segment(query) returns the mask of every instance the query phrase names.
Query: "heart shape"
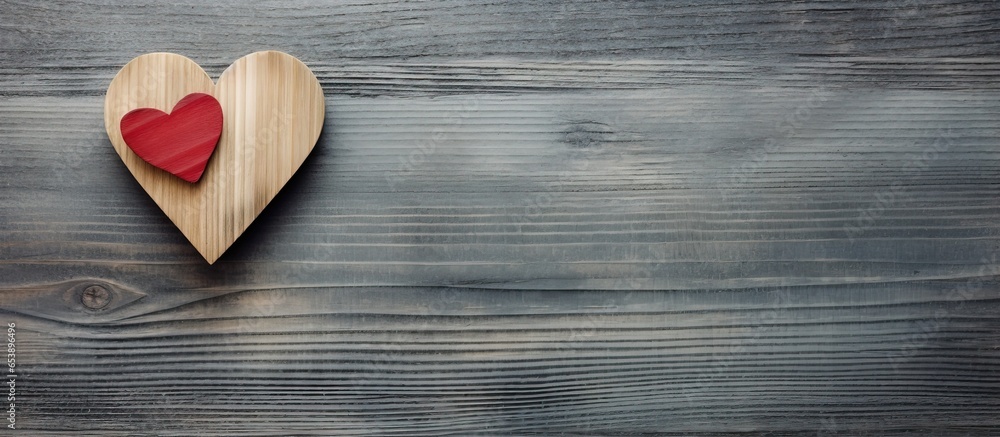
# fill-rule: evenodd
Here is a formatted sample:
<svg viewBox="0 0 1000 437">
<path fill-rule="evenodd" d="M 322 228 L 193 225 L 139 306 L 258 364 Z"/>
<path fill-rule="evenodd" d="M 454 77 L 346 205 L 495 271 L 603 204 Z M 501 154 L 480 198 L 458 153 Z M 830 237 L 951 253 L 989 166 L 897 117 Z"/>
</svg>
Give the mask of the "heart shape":
<svg viewBox="0 0 1000 437">
<path fill-rule="evenodd" d="M 145 161 L 153 165 L 192 183 L 197 182 L 201 177 L 212 153 L 215 149 L 223 128 L 223 112 L 220 104 L 213 96 L 202 93 L 192 93 L 181 99 L 169 114 L 154 108 L 142 108 L 133 110 L 123 116 L 120 125 L 121 134 L 128 147 Z"/>
<path fill-rule="evenodd" d="M 105 98 L 105 126 L 113 146 L 137 181 L 205 259 L 211 264 L 215 262 L 247 228 L 299 168 L 314 147 L 322 129 L 325 113 L 325 103 L 322 89 L 316 77 L 305 64 L 290 55 L 273 50 L 250 54 L 236 61 L 223 72 L 216 85 L 198 64 L 183 56 L 170 53 L 153 53 L 140 56 L 127 63 L 111 82 Z M 193 185 L 147 162 L 128 146 L 122 134 L 121 122 L 127 113 L 140 108 L 148 108 L 165 112 L 193 92 L 213 96 L 220 105 L 223 115 L 222 129 L 213 156 L 209 159 L 199 182 Z"/>
</svg>

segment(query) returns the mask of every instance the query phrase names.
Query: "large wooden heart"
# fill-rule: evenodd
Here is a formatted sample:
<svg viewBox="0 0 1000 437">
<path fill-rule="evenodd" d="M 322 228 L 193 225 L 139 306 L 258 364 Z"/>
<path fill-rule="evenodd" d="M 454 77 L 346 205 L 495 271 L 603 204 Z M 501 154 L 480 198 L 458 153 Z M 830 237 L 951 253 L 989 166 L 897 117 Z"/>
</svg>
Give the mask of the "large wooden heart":
<svg viewBox="0 0 1000 437">
<path fill-rule="evenodd" d="M 105 99 L 105 126 L 112 144 L 137 181 L 209 263 L 214 263 L 247 228 L 299 168 L 318 140 L 325 116 L 325 102 L 320 84 L 308 67 L 290 55 L 274 51 L 252 53 L 239 59 L 224 71 L 216 85 L 198 64 L 184 56 L 168 53 L 153 53 L 140 56 L 129 62 L 111 82 Z M 183 98 L 193 93 L 214 95 L 223 109 L 223 128 L 217 146 L 198 183 L 190 183 L 146 162 L 130 149 L 123 139 L 120 126 L 123 116 L 134 109 L 151 108 L 168 112 Z"/>
</svg>

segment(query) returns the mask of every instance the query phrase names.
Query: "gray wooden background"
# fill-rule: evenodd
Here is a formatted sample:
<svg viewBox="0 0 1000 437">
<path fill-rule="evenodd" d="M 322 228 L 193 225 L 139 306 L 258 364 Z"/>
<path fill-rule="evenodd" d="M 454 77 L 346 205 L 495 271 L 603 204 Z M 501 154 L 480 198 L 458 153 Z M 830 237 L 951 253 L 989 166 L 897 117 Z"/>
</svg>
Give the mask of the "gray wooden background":
<svg viewBox="0 0 1000 437">
<path fill-rule="evenodd" d="M 1000 429 L 1000 4 L 992 1 L 496 1 L 179 1 L 123 3 L 105 0 L 0 0 L 0 323 L 17 323 L 17 432 L 0 427 L 0 435 L 60 436 L 209 435 L 691 435 L 998 435 Z M 146 51 L 173 51 L 193 58 L 216 78 L 231 61 L 265 48 L 286 51 L 310 65 L 326 90 L 328 118 L 317 149 L 276 200 L 217 264 L 209 267 L 143 192 L 114 152 L 103 128 L 103 93 L 119 67 Z M 107 290 L 108 302 L 84 291 L 95 285 Z"/>
</svg>

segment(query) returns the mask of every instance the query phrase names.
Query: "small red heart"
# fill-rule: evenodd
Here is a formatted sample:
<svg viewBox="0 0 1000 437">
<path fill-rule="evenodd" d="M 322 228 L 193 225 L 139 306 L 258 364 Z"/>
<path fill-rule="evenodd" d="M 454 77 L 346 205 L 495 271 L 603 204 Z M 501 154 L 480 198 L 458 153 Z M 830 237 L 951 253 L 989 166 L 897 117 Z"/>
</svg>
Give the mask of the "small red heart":
<svg viewBox="0 0 1000 437">
<path fill-rule="evenodd" d="M 192 93 L 181 99 L 169 114 L 154 108 L 141 108 L 130 111 L 121 118 L 120 128 L 124 143 L 141 158 L 150 164 L 192 183 L 197 182 L 201 177 L 213 152 L 217 146 L 223 127 L 223 114 L 221 106 L 217 99 L 211 95 L 200 93 Z"/>
</svg>

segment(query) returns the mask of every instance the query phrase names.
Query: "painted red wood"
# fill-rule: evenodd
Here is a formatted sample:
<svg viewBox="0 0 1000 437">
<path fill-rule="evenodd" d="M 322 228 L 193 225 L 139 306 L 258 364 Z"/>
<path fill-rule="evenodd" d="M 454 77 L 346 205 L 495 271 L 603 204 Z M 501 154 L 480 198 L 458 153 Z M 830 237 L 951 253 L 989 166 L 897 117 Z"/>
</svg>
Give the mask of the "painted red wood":
<svg viewBox="0 0 1000 437">
<path fill-rule="evenodd" d="M 200 179 L 212 154 L 217 146 L 223 125 L 223 114 L 221 106 L 217 99 L 211 95 L 200 93 L 192 93 L 181 99 L 169 114 L 154 108 L 142 108 L 133 110 L 123 116 L 120 123 L 121 133 L 126 144 L 141 158 L 152 165 L 177 176 L 186 181 L 193 183 Z"/>
</svg>

